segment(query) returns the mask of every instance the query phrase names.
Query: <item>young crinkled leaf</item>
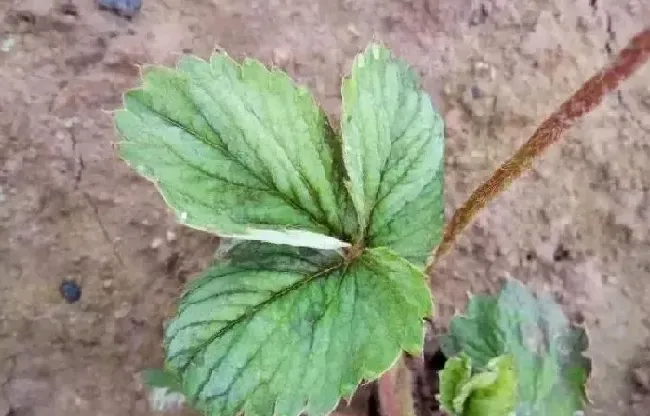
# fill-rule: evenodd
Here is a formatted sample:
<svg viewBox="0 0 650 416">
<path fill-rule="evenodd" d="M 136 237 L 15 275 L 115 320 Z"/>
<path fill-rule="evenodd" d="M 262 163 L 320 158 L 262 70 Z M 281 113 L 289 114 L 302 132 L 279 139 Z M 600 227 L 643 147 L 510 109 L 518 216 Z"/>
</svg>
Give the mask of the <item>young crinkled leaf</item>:
<svg viewBox="0 0 650 416">
<path fill-rule="evenodd" d="M 311 416 L 324 415 L 333 409 L 341 396 L 351 396 L 361 380 L 373 380 L 392 365 L 403 350 L 415 354 L 421 351 L 424 333 L 422 319 L 432 313 L 432 305 L 424 274 L 387 248 L 368 249 L 350 264 L 335 253 L 303 248 L 248 242 L 235 246 L 226 262 L 214 264 L 190 286 L 182 298 L 178 314 L 166 329 L 165 340 L 167 363 L 180 377 L 182 389 L 189 401 L 209 415 L 234 416 L 243 411 L 246 415 L 294 416 L 304 410 Z"/>
<path fill-rule="evenodd" d="M 115 119 L 118 132 L 122 139 L 119 145 L 121 156 L 143 175 L 156 182 L 167 203 L 173 208 L 182 223 L 224 236 L 327 249 L 345 247 L 357 228 L 354 211 L 343 185 L 343 170 L 340 145 L 325 116 L 306 89 L 299 88 L 282 72 L 268 70 L 257 61 L 247 60 L 240 65 L 224 54 L 215 54 L 208 63 L 192 56 L 182 59 L 177 69 L 154 67 L 145 69 L 142 88 L 126 92 L 124 99 L 125 108 L 117 112 Z"/>
<path fill-rule="evenodd" d="M 439 241 L 443 224 L 443 169 L 444 137 L 443 120 L 433 108 L 429 96 L 419 88 L 416 75 L 402 62 L 393 58 L 390 51 L 378 45 L 371 45 L 355 59 L 350 77 L 343 82 L 341 128 L 343 144 L 343 156 L 349 179 L 348 187 L 362 227 L 365 231 L 364 240 L 368 246 L 387 246 L 414 263 L 420 265 L 424 264 L 431 250 Z"/>
<path fill-rule="evenodd" d="M 456 415 L 458 412 L 454 404 L 455 399 L 459 396 L 461 389 L 470 379 L 472 374 L 471 359 L 462 353 L 458 356 L 452 357 L 447 360 L 443 369 L 439 373 L 439 400 L 442 410 L 451 415 Z"/>
<path fill-rule="evenodd" d="M 443 410 L 450 415 L 459 416 L 508 416 L 513 415 L 517 404 L 517 380 L 511 356 L 503 356 L 495 358 L 489 361 L 484 370 L 472 375 L 471 359 L 467 355 L 462 354 L 448 360 L 440 374 L 440 400 Z"/>
<path fill-rule="evenodd" d="M 485 369 L 492 358 L 508 354 L 512 356 L 517 375 L 519 396 L 516 416 L 574 416 L 575 412 L 583 410 L 587 402 L 585 387 L 591 368 L 590 360 L 583 355 L 588 343 L 584 329 L 571 325 L 559 306 L 549 297 L 536 297 L 521 283 L 515 280 L 508 280 L 498 296 L 475 296 L 470 300 L 467 316 L 459 316 L 452 319 L 449 335 L 444 338 L 442 345 L 445 355 L 452 357 L 462 353 L 468 355 L 478 369 Z"/>
</svg>

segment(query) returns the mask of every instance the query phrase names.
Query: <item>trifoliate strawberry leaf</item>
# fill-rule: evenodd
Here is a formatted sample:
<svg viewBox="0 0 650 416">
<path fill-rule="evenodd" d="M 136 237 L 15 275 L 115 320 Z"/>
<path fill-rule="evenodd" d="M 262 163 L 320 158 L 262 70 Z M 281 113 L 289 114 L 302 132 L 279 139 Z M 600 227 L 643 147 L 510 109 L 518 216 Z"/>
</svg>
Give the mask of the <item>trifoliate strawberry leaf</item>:
<svg viewBox="0 0 650 416">
<path fill-rule="evenodd" d="M 489 361 L 484 370 L 472 375 L 471 359 L 465 353 L 448 360 L 440 374 L 440 400 L 443 410 L 450 415 L 459 416 L 508 416 L 514 413 L 517 403 L 517 380 L 512 357 L 508 356 L 497 357 Z"/>
<path fill-rule="evenodd" d="M 450 358 L 462 353 L 470 357 L 477 369 L 485 369 L 492 358 L 504 355 L 512 355 L 518 379 L 519 401 L 516 412 L 517 416 L 573 416 L 575 412 L 583 410 L 588 401 L 586 396 L 585 387 L 592 364 L 583 354 L 589 344 L 584 329 L 571 324 L 560 308 L 549 296 L 535 297 L 521 282 L 508 279 L 498 296 L 475 296 L 470 300 L 467 315 L 455 317 L 451 322 L 449 335 L 444 338 L 442 345 L 444 353 Z"/>
<path fill-rule="evenodd" d="M 353 208 L 343 184 L 343 170 L 340 141 L 330 127 L 326 117 L 307 90 L 296 86 L 286 74 L 276 70 L 270 71 L 255 60 L 246 60 L 240 65 L 224 54 L 214 54 L 208 63 L 192 56 L 183 58 L 176 69 L 153 67 L 144 69 L 142 88 L 125 93 L 124 108 L 115 114 L 117 130 L 122 139 L 119 145 L 121 156 L 141 174 L 155 182 L 166 201 L 174 209 L 181 223 L 225 236 L 326 249 L 345 247 L 357 228 Z"/>
<path fill-rule="evenodd" d="M 351 76 L 343 82 L 341 128 L 343 143 L 343 155 L 349 178 L 349 189 L 368 246 L 387 246 L 417 265 L 424 264 L 433 246 L 439 242 L 443 225 L 443 165 L 444 143 L 443 120 L 433 108 L 429 96 L 419 88 L 416 75 L 402 62 L 393 58 L 390 51 L 378 45 L 370 45 L 354 62 Z"/>
<path fill-rule="evenodd" d="M 305 410 L 310 415 L 323 415 L 332 410 L 341 396 L 350 396 L 361 380 L 372 380 L 391 366 L 402 352 L 419 353 L 423 342 L 423 318 L 432 314 L 432 303 L 423 273 L 387 248 L 366 249 L 356 260 L 345 260 L 335 253 L 303 248 L 247 242 L 235 246 L 226 261 L 212 265 L 202 276 L 192 283 L 182 298 L 177 316 L 165 330 L 166 365 L 179 375 L 183 392 L 190 403 L 209 415 L 232 416 L 240 414 L 294 416 Z"/>
</svg>

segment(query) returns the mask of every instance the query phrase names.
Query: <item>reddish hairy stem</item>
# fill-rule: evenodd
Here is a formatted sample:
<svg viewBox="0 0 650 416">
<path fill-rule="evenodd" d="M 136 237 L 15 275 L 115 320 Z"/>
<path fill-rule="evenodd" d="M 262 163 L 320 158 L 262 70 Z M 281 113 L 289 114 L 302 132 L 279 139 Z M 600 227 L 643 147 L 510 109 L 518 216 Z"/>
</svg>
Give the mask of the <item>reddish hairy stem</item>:
<svg viewBox="0 0 650 416">
<path fill-rule="evenodd" d="M 381 376 L 378 381 L 378 393 L 380 412 L 381 416 L 416 416 L 412 391 L 412 374 L 406 364 L 404 355 L 397 360 L 393 367 Z"/>
<path fill-rule="evenodd" d="M 533 161 L 561 138 L 563 133 L 575 123 L 578 119 L 592 110 L 601 103 L 606 94 L 618 88 L 619 84 L 637 71 L 650 57 L 650 27 L 635 35 L 625 48 L 621 50 L 612 63 L 591 78 L 540 125 L 529 140 L 508 160 L 499 167 L 490 178 L 477 188 L 460 208 L 456 210 L 451 220 L 446 227 L 442 242 L 438 247 L 432 262 L 428 266 L 425 272 L 430 273 L 437 262 L 451 247 L 458 236 L 471 222 L 476 215 L 480 211 L 500 193 L 532 166 Z"/>
</svg>

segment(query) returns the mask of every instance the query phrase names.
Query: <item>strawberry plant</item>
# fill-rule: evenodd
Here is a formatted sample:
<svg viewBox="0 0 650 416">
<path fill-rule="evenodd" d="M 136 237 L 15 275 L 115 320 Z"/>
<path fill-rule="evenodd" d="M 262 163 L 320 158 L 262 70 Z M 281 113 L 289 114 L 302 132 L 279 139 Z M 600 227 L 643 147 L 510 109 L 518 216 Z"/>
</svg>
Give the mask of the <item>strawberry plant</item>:
<svg viewBox="0 0 650 416">
<path fill-rule="evenodd" d="M 175 68 L 145 67 L 141 87 L 124 94 L 124 107 L 115 114 L 120 154 L 135 170 L 153 182 L 182 224 L 238 241 L 223 260 L 216 261 L 185 289 L 176 315 L 165 328 L 165 369 L 147 372 L 148 384 L 174 392 L 177 402 L 187 402 L 207 415 L 323 415 L 333 410 L 341 398 L 350 398 L 360 383 L 372 381 L 398 367 L 402 353 L 421 354 L 424 334 L 423 320 L 432 315 L 434 309 L 425 274 L 479 209 L 509 181 L 516 177 L 545 146 L 535 145 L 498 180 L 459 210 L 443 235 L 443 121 L 409 67 L 381 45 L 373 44 L 355 58 L 350 77 L 343 80 L 341 126 L 335 129 L 307 90 L 297 85 L 284 73 L 247 58 L 240 64 L 221 52 L 206 61 L 188 55 Z M 497 298 L 479 298 L 470 303 L 469 316 L 455 322 L 446 344 L 450 360 L 442 372 L 440 402 L 452 414 L 534 414 L 555 391 L 570 395 L 566 406 L 550 408 L 565 416 L 583 408 L 588 363 L 581 355 L 583 344 L 558 341 L 558 333 L 577 339 L 560 310 L 527 297 L 525 310 L 512 310 L 526 291 L 515 283 Z M 542 341 L 531 344 L 523 329 L 541 333 Z"/>
<path fill-rule="evenodd" d="M 468 304 L 466 316 L 456 316 L 451 322 L 449 334 L 442 338 L 442 350 L 449 359 L 440 374 L 440 401 L 442 406 L 450 415 L 467 416 L 494 416 L 514 414 L 523 416 L 572 415 L 582 410 L 587 400 L 585 386 L 591 367 L 590 361 L 581 354 L 587 349 L 587 335 L 583 329 L 570 324 L 560 308 L 547 296 L 534 297 L 518 280 L 507 280 L 498 296 L 480 295 L 473 296 Z"/>
</svg>

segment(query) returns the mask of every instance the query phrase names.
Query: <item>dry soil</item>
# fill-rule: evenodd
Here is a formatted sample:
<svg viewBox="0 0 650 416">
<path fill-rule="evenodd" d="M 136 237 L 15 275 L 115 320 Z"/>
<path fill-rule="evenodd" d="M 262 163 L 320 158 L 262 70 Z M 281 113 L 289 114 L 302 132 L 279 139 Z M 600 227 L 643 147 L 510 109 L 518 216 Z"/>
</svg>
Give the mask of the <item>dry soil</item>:
<svg viewBox="0 0 650 416">
<path fill-rule="evenodd" d="M 137 84 L 138 66 L 145 63 L 173 64 L 184 51 L 206 56 L 218 45 L 236 57 L 249 55 L 283 68 L 311 89 L 334 120 L 340 103 L 339 82 L 355 55 L 370 39 L 382 40 L 416 68 L 447 122 L 446 193 L 447 215 L 534 130 L 535 126 L 650 20 L 650 3 L 646 0 L 283 0 L 144 0 L 142 12 L 130 21 L 98 9 L 92 0 L 0 0 L 0 416 L 151 416 L 138 370 L 161 363 L 161 321 L 170 314 L 184 282 L 207 263 L 218 242 L 216 238 L 176 226 L 153 187 L 115 158 L 110 111 L 120 106 L 121 92 Z M 646 67 L 577 126 L 527 174 L 483 213 L 432 277 L 441 328 L 466 301 L 466 293 L 497 289 L 500 277 L 511 275 L 556 294 L 572 316 L 585 321 L 590 331 L 594 371 L 590 389 L 593 415 L 647 414 L 650 310 L 650 68 Z M 75 279 L 84 289 L 80 302 L 66 305 L 57 291 L 62 279 Z"/>
</svg>

